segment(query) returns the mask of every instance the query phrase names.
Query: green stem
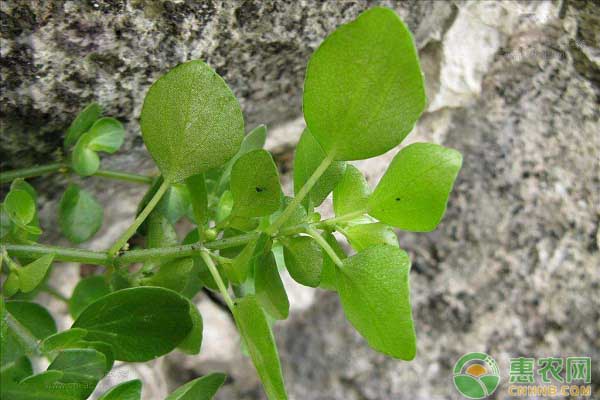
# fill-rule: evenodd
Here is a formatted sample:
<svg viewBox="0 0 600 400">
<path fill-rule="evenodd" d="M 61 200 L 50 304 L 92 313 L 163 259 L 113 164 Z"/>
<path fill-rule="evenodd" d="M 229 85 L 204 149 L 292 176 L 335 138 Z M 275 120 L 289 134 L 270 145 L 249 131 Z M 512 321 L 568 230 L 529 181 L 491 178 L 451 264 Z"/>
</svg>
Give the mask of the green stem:
<svg viewBox="0 0 600 400">
<path fill-rule="evenodd" d="M 141 213 L 136 218 L 132 224 L 120 237 L 108 251 L 109 256 L 115 256 L 133 235 L 156 206 L 170 186 L 170 181 L 165 180 L 158 189 Z"/>
<path fill-rule="evenodd" d="M 136 174 L 124 172 L 108 170 L 99 170 L 92 175 L 95 176 L 128 182 L 134 183 L 147 184 L 152 184 L 154 178 L 150 176 Z"/>
<path fill-rule="evenodd" d="M 25 327 L 9 313 L 6 313 L 4 318 L 6 323 L 11 330 L 16 333 L 17 339 L 21 344 L 25 346 L 27 354 L 39 355 L 38 344 L 38 339 L 32 335 L 30 331 Z"/>
<path fill-rule="evenodd" d="M 272 235 L 277 232 L 279 228 L 283 225 L 314 186 L 318 180 L 331 164 L 335 155 L 334 151 L 325 158 L 305 183 L 299 192 L 288 205 L 271 226 L 267 227 L 266 233 Z"/>
<path fill-rule="evenodd" d="M 157 248 L 133 250 L 125 251 L 113 258 L 104 252 L 37 244 L 31 245 L 9 244 L 3 244 L 6 250 L 14 257 L 23 257 L 36 258 L 48 254 L 55 254 L 55 261 L 68 262 L 76 262 L 93 265 L 110 266 L 114 265 L 122 266 L 145 261 L 149 259 L 158 260 L 167 260 L 193 256 L 197 256 L 202 247 L 196 244 Z M 232 237 L 203 243 L 204 247 L 211 250 L 218 250 L 228 248 L 241 246 L 255 239 L 259 236 L 259 232 L 253 232 Z"/>
<path fill-rule="evenodd" d="M 50 164 L 38 166 L 29 168 L 13 170 L 0 173 L 0 184 L 8 183 L 18 178 L 29 178 L 41 176 L 46 174 L 59 172 L 64 173 L 73 173 L 72 169 L 66 163 L 54 163 Z M 147 184 L 152 184 L 154 177 L 118 171 L 106 170 L 99 170 L 91 176 L 96 176 L 106 178 L 134 183 Z"/>
<path fill-rule="evenodd" d="M 44 285 L 41 289 L 53 297 L 63 302 L 68 304 L 69 303 L 69 299 L 67 298 L 59 292 L 58 291 L 58 290 L 53 287 L 48 285 Z"/>
<path fill-rule="evenodd" d="M 218 287 L 220 292 L 229 308 L 233 313 L 234 305 L 233 301 L 225 285 L 211 257 L 209 252 L 203 250 L 200 254 L 203 260 L 206 264 L 210 272 Z"/>
<path fill-rule="evenodd" d="M 0 173 L 0 184 L 6 183 L 18 178 L 29 178 L 44 175 L 50 173 L 58 172 L 66 167 L 63 163 L 53 163 L 51 164 L 44 165 L 21 169 L 13 170 Z"/>
<path fill-rule="evenodd" d="M 329 244 L 314 228 L 307 227 L 305 231 L 322 247 L 333 261 L 338 267 L 342 267 L 343 263 L 342 261 Z"/>
</svg>

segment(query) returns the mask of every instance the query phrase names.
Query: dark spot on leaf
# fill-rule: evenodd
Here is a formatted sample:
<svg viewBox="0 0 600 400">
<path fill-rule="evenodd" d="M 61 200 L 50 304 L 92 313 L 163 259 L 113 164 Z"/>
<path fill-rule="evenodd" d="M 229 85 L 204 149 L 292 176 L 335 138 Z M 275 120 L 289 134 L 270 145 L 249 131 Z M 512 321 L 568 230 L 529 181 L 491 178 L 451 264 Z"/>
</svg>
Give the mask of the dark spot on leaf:
<svg viewBox="0 0 600 400">
<path fill-rule="evenodd" d="M 260 187 L 257 187 L 255 188 L 256 192 L 260 193 L 264 191 L 264 189 Z"/>
<path fill-rule="evenodd" d="M 396 201 L 398 202 L 402 200 L 401 199 L 400 197 L 396 197 L 395 200 Z"/>
</svg>

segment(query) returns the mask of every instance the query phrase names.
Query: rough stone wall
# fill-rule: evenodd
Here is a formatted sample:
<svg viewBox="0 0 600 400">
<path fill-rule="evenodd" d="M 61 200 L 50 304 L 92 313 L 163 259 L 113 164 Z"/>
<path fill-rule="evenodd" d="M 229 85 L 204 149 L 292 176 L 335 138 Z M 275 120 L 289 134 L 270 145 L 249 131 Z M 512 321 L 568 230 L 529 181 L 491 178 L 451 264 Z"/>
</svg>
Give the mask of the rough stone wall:
<svg viewBox="0 0 600 400">
<path fill-rule="evenodd" d="M 395 361 L 371 351 L 345 320 L 335 294 L 308 290 L 286 280 L 294 308 L 288 321 L 275 325 L 287 384 L 292 399 L 459 399 L 451 383 L 451 369 L 458 356 L 470 351 L 485 351 L 498 360 L 503 381 L 494 398 L 507 398 L 507 374 L 509 357 L 591 355 L 595 396 L 600 398 L 600 252 L 600 4 L 596 1 L 509 1 L 453 2 L 416 0 L 386 4 L 395 8 L 413 30 L 426 76 L 429 107 L 409 140 L 429 140 L 459 149 L 466 159 L 445 217 L 438 231 L 428 234 L 399 233 L 400 243 L 412 256 L 411 286 L 418 341 L 418 357 L 411 363 Z M 306 59 L 326 34 L 374 3 L 360 1 L 226 2 L 167 2 L 141 1 L 0 2 L 2 100 L 1 166 L 19 166 L 53 157 L 63 129 L 81 106 L 92 99 L 99 100 L 110 113 L 129 123 L 126 151 L 111 158 L 112 166 L 141 171 L 151 168 L 138 134 L 137 119 L 144 93 L 151 82 L 170 67 L 189 58 L 204 58 L 224 76 L 242 101 L 249 127 L 262 121 L 275 126 L 268 143 L 289 171 L 290 150 L 301 131 L 301 89 Z M 206 322 L 203 354 L 199 357 L 172 355 L 150 366 L 123 366 L 124 373 L 110 378 L 141 376 L 146 380 L 145 399 L 162 398 L 169 388 L 199 373 L 222 369 L 232 377 L 218 397 L 222 399 L 259 399 L 263 396 L 247 360 L 239 354 L 238 339 L 230 319 L 205 298 L 198 299 Z M 126 226 L 142 189 L 134 188 L 119 194 L 120 204 L 115 206 L 111 183 L 89 183 L 107 203 L 106 227 L 90 247 L 103 248 Z M 374 185 L 393 156 L 395 151 L 358 164 Z M 68 295 L 79 267 L 65 266 L 53 276 Z M 44 207 L 45 216 L 51 220 L 54 206 L 51 200 Z"/>
</svg>

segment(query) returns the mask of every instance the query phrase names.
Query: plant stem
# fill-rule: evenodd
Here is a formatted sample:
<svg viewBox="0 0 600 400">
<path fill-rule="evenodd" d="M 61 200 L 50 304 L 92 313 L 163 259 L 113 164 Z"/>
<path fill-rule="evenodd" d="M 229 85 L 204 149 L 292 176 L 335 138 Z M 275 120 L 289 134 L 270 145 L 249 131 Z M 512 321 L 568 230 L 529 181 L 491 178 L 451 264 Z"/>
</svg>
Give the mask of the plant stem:
<svg viewBox="0 0 600 400">
<path fill-rule="evenodd" d="M 70 262 L 76 262 L 94 265 L 109 266 L 115 265 L 119 266 L 128 265 L 133 263 L 145 261 L 149 259 L 166 260 L 193 256 L 197 256 L 201 249 L 200 245 L 194 244 L 157 248 L 133 250 L 125 251 L 113 258 L 109 256 L 107 252 L 103 252 L 72 248 L 67 248 L 56 246 L 36 244 L 31 245 L 9 244 L 3 244 L 6 250 L 14 257 L 29 257 L 36 258 L 48 254 L 55 254 L 55 261 Z M 259 232 L 253 232 L 233 237 L 211 241 L 203 243 L 204 247 L 211 250 L 216 250 L 239 246 L 245 244 L 259 236 Z"/>
<path fill-rule="evenodd" d="M 146 184 L 150 184 L 153 182 L 154 178 L 150 176 L 136 174 L 124 172 L 108 170 L 99 170 L 92 175 L 106 178 L 134 183 Z"/>
<path fill-rule="evenodd" d="M 13 170 L 0 173 L 0 184 L 8 183 L 17 178 L 29 178 L 41 176 L 46 174 L 59 172 L 66 173 L 73 173 L 72 169 L 66 163 L 54 163 L 50 164 L 38 166 L 29 168 Z M 134 183 L 147 184 L 152 184 L 154 177 L 118 171 L 106 170 L 99 170 L 91 176 L 96 176 L 106 178 Z"/>
<path fill-rule="evenodd" d="M 68 304 L 70 300 L 63 295 L 58 291 L 58 290 L 53 287 L 48 285 L 44 285 L 41 289 L 53 297 L 63 302 Z"/>
<path fill-rule="evenodd" d="M 342 261 L 329 244 L 314 228 L 308 227 L 305 230 L 307 234 L 309 234 L 326 252 L 333 261 L 338 267 L 342 267 L 343 263 Z"/>
<path fill-rule="evenodd" d="M 229 294 L 225 285 L 208 251 L 204 250 L 200 254 L 203 260 L 206 264 L 210 272 L 218 287 L 221 294 L 230 310 L 233 312 L 234 304 L 232 299 Z"/>
<path fill-rule="evenodd" d="M 18 178 L 29 178 L 43 175 L 56 172 L 66 167 L 63 163 L 53 163 L 51 164 L 44 165 L 21 169 L 13 170 L 0 173 L 0 184 L 6 183 Z"/>
<path fill-rule="evenodd" d="M 322 175 L 330 165 L 334 159 L 335 153 L 333 152 L 328 155 L 315 170 L 308 180 L 305 183 L 299 192 L 274 222 L 274 223 L 267 228 L 265 232 L 271 235 L 277 232 L 280 227 L 289 218 L 296 208 L 306 196 Z"/>
<path fill-rule="evenodd" d="M 108 251 L 109 256 L 115 256 L 119 251 L 135 233 L 139 227 L 144 221 L 156 206 L 170 186 L 170 182 L 165 180 L 140 214 L 136 218 L 133 223 L 120 237 Z"/>
<path fill-rule="evenodd" d="M 29 330 L 25 327 L 9 313 L 5 313 L 5 321 L 8 326 L 11 330 L 17 334 L 17 340 L 22 343 L 25 347 L 27 353 L 37 355 L 39 354 L 38 345 L 38 339 L 31 334 Z"/>
</svg>

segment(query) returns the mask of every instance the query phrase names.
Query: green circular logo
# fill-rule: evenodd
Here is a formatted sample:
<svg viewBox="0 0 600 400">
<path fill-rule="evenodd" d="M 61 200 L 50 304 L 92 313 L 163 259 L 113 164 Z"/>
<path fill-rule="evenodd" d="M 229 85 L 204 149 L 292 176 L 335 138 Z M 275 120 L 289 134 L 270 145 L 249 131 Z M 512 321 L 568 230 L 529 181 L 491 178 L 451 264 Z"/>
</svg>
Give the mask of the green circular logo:
<svg viewBox="0 0 600 400">
<path fill-rule="evenodd" d="M 494 393 L 500 382 L 500 376 L 498 367 L 496 361 L 491 357 L 484 353 L 473 352 L 464 355 L 456 362 L 453 372 L 453 379 L 456 389 L 465 397 L 471 399 L 482 399 L 489 396 Z"/>
</svg>

